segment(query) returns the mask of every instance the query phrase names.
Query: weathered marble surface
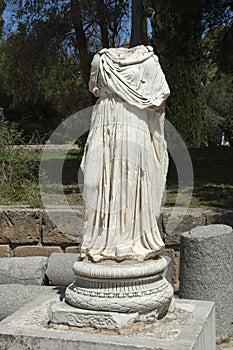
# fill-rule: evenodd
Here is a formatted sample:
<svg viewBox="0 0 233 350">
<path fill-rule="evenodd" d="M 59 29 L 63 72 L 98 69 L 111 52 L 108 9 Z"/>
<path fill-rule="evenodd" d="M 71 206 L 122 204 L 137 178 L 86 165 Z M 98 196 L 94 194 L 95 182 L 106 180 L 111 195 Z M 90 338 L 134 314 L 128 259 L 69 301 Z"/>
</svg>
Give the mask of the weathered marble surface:
<svg viewBox="0 0 233 350">
<path fill-rule="evenodd" d="M 93 58 L 89 86 L 90 90 L 98 99 L 92 113 L 91 128 L 86 144 L 81 165 L 84 175 L 84 191 L 85 219 L 83 241 L 81 247 L 80 261 L 76 262 L 73 268 L 76 278 L 75 282 L 66 288 L 65 301 L 78 309 L 72 313 L 66 312 L 57 313 L 51 309 L 52 316 L 60 315 L 60 320 L 70 319 L 76 327 L 82 327 L 82 323 L 93 327 L 93 319 L 100 324 L 105 324 L 114 329 L 122 326 L 122 319 L 126 322 L 145 321 L 163 317 L 167 312 L 173 296 L 173 289 L 164 276 L 164 272 L 167 267 L 167 260 L 158 255 L 165 246 L 160 233 L 158 222 L 165 185 L 168 166 L 167 146 L 164 135 L 165 102 L 170 93 L 169 88 L 153 48 L 140 45 L 134 48 L 111 48 L 102 50 Z M 122 313 L 129 316 L 122 318 Z"/>
<path fill-rule="evenodd" d="M 94 107 L 92 115 L 91 128 L 87 141 L 81 167 L 84 173 L 84 185 L 85 219 L 83 242 L 81 248 L 81 258 L 87 257 L 96 262 L 108 259 L 119 261 L 130 259 L 141 261 L 159 254 L 164 245 L 157 223 L 165 186 L 168 163 L 167 146 L 164 135 L 165 102 L 170 93 L 169 88 L 153 48 L 140 45 L 133 48 L 113 48 L 101 50 L 93 59 L 89 87 L 91 92 L 99 98 Z"/>
<path fill-rule="evenodd" d="M 144 313 L 155 309 L 158 317 L 162 317 L 167 311 L 173 295 L 173 288 L 164 277 L 163 273 L 167 266 L 167 260 L 163 257 L 157 257 L 159 258 L 147 260 L 141 263 L 139 262 L 125 261 L 119 264 L 112 262 L 94 263 L 82 261 L 74 263 L 74 270 L 76 277 L 76 281 L 67 288 L 66 293 L 66 301 L 71 305 L 81 308 L 93 310 L 135 313 L 133 312 Z"/>
</svg>

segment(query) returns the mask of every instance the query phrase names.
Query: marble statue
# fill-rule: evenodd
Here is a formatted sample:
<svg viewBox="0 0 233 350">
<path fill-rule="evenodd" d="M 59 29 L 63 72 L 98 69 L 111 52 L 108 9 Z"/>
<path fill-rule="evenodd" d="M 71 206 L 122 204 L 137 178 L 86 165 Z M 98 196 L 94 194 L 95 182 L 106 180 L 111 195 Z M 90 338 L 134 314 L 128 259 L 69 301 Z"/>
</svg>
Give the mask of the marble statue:
<svg viewBox="0 0 233 350">
<path fill-rule="evenodd" d="M 164 246 L 157 223 L 164 191 L 168 164 L 168 158 L 164 130 L 165 102 L 169 94 L 169 88 L 156 56 L 152 48 L 141 45 L 134 48 L 113 48 L 101 50 L 93 59 L 89 86 L 90 90 L 98 99 L 93 109 L 90 133 L 88 137 L 81 166 L 84 174 L 85 226 L 80 260 L 74 263 L 73 269 L 76 279 L 66 290 L 65 297 L 66 305 L 56 306 L 51 310 L 52 322 L 57 322 L 60 310 L 64 315 L 63 323 L 79 327 L 87 327 L 117 329 L 128 325 L 128 322 L 150 322 L 165 315 L 173 298 L 173 288 L 163 275 L 168 265 L 165 257 L 159 255 Z"/>
<path fill-rule="evenodd" d="M 94 56 L 92 63 L 89 89 L 98 99 L 93 110 L 91 128 L 87 142 L 81 166 L 84 174 L 85 226 L 83 243 L 81 249 L 81 258 L 97 262 L 107 259 L 113 259 L 119 261 L 130 259 L 141 261 L 159 254 L 164 245 L 160 235 L 157 223 L 164 191 L 168 164 L 168 159 L 164 131 L 165 102 L 170 93 L 168 85 L 157 58 L 152 47 L 141 45 L 133 48 L 114 48 L 104 49 Z"/>
</svg>

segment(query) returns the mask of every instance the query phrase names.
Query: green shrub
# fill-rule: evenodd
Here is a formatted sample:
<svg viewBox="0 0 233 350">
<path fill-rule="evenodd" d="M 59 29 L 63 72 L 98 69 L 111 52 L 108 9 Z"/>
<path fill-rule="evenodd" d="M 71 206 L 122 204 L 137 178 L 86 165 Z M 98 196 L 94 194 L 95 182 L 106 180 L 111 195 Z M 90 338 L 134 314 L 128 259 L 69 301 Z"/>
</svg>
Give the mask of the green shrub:
<svg viewBox="0 0 233 350">
<path fill-rule="evenodd" d="M 37 203 L 41 203 L 38 182 L 38 172 L 40 160 L 40 154 L 37 152 L 33 152 L 29 153 L 16 146 L 22 144 L 23 144 L 22 132 L 18 129 L 16 124 L 5 120 L 3 116 L 0 116 L 0 204 L 4 205 L 21 203 L 30 205 L 31 206 L 35 206 L 34 202 Z"/>
</svg>

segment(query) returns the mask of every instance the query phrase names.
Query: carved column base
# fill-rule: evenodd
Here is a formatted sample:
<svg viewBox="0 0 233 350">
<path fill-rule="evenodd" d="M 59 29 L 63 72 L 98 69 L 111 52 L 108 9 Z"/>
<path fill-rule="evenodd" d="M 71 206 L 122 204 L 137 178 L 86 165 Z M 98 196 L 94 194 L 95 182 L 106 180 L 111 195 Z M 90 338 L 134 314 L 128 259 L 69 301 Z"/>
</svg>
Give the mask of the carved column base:
<svg viewBox="0 0 233 350">
<path fill-rule="evenodd" d="M 163 276 L 163 272 L 167 266 L 166 258 L 158 257 L 141 262 L 125 261 L 121 263 L 117 263 L 112 261 L 106 261 L 99 263 L 94 263 L 83 261 L 76 262 L 74 265 L 74 271 L 76 275 L 76 281 L 67 288 L 65 298 L 67 303 L 78 308 L 90 310 L 115 312 L 122 313 L 133 313 L 146 314 L 151 311 L 159 318 L 163 317 L 166 313 L 169 307 L 173 294 L 173 288 Z"/>
<path fill-rule="evenodd" d="M 59 302 L 52 305 L 50 311 L 50 323 L 53 328 L 55 323 L 59 325 L 61 324 L 80 328 L 84 328 L 105 329 L 117 331 L 121 331 L 122 327 L 126 329 L 132 325 L 137 322 L 150 323 L 155 321 L 158 317 L 157 310 L 151 311 L 147 313 L 143 314 L 135 313 L 128 313 L 104 311 L 98 311 L 82 309 L 75 307 L 71 306 L 64 302 Z M 130 327 L 129 330 L 130 333 Z"/>
</svg>

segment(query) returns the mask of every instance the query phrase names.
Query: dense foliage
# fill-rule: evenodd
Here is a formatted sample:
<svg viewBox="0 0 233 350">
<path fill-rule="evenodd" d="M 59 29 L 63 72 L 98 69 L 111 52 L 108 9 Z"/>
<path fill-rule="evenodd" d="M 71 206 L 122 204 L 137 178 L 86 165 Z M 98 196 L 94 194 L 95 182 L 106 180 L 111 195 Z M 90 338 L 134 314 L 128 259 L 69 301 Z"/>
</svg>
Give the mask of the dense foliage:
<svg viewBox="0 0 233 350">
<path fill-rule="evenodd" d="M 202 51 L 201 53 L 202 30 L 201 19 L 202 21 L 201 1 L 191 0 L 188 2 L 184 0 L 180 0 L 176 2 L 160 0 L 162 1 L 154 1 L 156 7 L 156 11 L 152 19 L 153 36 L 152 41 L 156 47 L 167 75 L 167 78 L 171 88 L 172 93 L 167 105 L 168 111 L 167 115 L 169 119 L 181 134 L 185 142 L 190 146 L 194 146 L 198 147 L 206 142 L 205 133 L 204 106 L 201 70 L 201 65 Z"/>
<path fill-rule="evenodd" d="M 0 50 L 0 106 L 4 108 L 4 113 L 7 119 L 16 121 L 23 129 L 28 138 L 37 134 L 42 141 L 64 118 L 94 102 L 87 89 L 91 59 L 96 52 L 103 47 L 119 46 L 125 44 L 133 46 L 142 43 L 154 46 L 171 87 L 171 96 L 167 104 L 168 117 L 178 130 L 189 147 L 212 143 L 220 143 L 222 131 L 230 139 L 232 135 L 232 47 L 233 43 L 232 28 L 233 4 L 228 0 L 180 0 L 176 1 L 168 0 L 67 0 L 63 1 L 31 0 L 0 0 L 0 29 L 1 33 Z"/>
</svg>

